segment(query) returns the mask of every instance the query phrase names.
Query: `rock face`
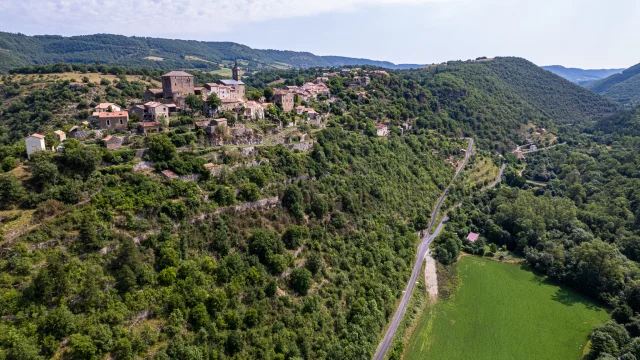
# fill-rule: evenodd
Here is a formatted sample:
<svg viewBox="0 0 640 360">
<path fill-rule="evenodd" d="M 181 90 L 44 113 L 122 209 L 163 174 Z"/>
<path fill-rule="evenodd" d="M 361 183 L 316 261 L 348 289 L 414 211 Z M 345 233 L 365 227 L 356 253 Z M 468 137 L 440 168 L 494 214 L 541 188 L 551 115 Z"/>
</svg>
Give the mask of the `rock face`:
<svg viewBox="0 0 640 360">
<path fill-rule="evenodd" d="M 228 133 L 224 134 L 217 133 L 213 132 L 210 136 L 210 140 L 211 146 L 238 145 L 255 145 L 263 143 L 263 137 L 250 128 L 231 128 Z"/>
</svg>

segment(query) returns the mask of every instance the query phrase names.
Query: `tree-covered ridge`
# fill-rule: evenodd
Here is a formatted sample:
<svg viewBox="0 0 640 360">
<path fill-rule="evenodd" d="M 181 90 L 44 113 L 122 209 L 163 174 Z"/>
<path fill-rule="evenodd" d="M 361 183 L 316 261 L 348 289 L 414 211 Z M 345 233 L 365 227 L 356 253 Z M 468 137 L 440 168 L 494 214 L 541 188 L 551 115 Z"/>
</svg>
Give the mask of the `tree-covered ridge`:
<svg viewBox="0 0 640 360">
<path fill-rule="evenodd" d="M 507 84 L 509 88 L 537 110 L 556 122 L 569 123 L 581 122 L 590 119 L 596 119 L 614 114 L 617 110 L 617 105 L 613 102 L 602 97 L 598 96 L 583 88 L 576 86 L 568 81 L 546 71 L 542 71 L 535 65 L 523 59 L 515 58 L 498 58 L 493 61 L 479 63 L 489 68 Z"/>
<path fill-rule="evenodd" d="M 228 42 L 211 42 L 140 37 L 128 37 L 119 35 L 101 34 L 68 37 L 47 35 L 33 36 L 0 32 L 0 58 L 8 61 L 0 61 L 0 72 L 5 72 L 14 67 L 36 64 L 53 64 L 59 62 L 91 64 L 97 63 L 110 65 L 131 66 L 166 69 L 198 69 L 215 70 L 220 68 L 219 64 L 223 62 L 229 63 L 237 59 L 245 60 L 248 69 L 253 70 L 264 68 L 271 69 L 321 66 L 372 65 L 393 68 L 397 66 L 389 62 L 333 56 L 319 56 L 306 52 L 253 49 L 244 45 Z M 146 57 L 156 57 L 164 60 L 146 59 Z"/>
<path fill-rule="evenodd" d="M 588 87 L 590 90 L 624 104 L 634 106 L 640 103 L 640 63 L 625 70 L 621 73 L 612 75 Z"/>
<path fill-rule="evenodd" d="M 637 107 L 632 109 L 619 112 L 614 116 L 606 118 L 601 120 L 594 126 L 594 130 L 599 131 L 616 136 L 625 135 L 640 136 L 640 113 Z"/>
<path fill-rule="evenodd" d="M 378 139 L 333 128 L 318 133 L 318 143 L 310 153 L 295 153 L 280 147 L 261 149 L 261 157 L 271 161 L 259 167 L 236 169 L 199 184 L 165 180 L 131 172 L 125 166 L 115 173 L 103 167 L 113 156 L 69 143 L 62 154 L 36 156 L 30 164 L 31 181 L 22 185 L 9 174 L 0 174 L 1 204 L 33 209 L 40 224 L 36 229 L 5 245 L 0 263 L 4 276 L 0 292 L 0 329 L 0 352 L 7 358 L 43 358 L 63 355 L 75 359 L 88 359 L 110 354 L 120 360 L 137 356 L 189 359 L 212 358 L 304 358 L 369 359 L 406 280 L 417 242 L 413 218 L 422 218 L 455 171 L 432 151 L 456 153 L 460 144 L 431 134 Z M 270 210 L 215 214 L 214 209 L 242 202 L 243 189 L 250 185 L 259 190 L 258 197 L 279 196 L 282 205 Z M 305 173 L 318 179 L 288 185 L 264 186 Z M 123 162 L 132 159 L 122 153 Z M 237 200 L 233 189 L 240 189 Z"/>
</svg>

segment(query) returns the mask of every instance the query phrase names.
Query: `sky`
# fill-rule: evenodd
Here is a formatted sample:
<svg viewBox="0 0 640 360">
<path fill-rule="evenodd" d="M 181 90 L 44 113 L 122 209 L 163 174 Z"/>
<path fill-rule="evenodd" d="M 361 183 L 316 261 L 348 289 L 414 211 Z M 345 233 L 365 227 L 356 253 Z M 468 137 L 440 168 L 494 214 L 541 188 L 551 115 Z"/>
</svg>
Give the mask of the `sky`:
<svg viewBox="0 0 640 360">
<path fill-rule="evenodd" d="M 523 57 L 539 65 L 560 65 L 585 68 L 625 68 L 640 62 L 640 47 L 637 42 L 640 29 L 640 1 L 634 0 L 285 0 L 0 0 L 0 31 L 17 32 L 29 35 L 52 34 L 65 36 L 102 33 L 211 41 L 233 41 L 255 48 L 306 51 L 319 55 L 336 55 L 390 61 L 396 63 L 431 64 L 451 60 L 464 60 L 481 56 L 516 56 Z"/>
</svg>

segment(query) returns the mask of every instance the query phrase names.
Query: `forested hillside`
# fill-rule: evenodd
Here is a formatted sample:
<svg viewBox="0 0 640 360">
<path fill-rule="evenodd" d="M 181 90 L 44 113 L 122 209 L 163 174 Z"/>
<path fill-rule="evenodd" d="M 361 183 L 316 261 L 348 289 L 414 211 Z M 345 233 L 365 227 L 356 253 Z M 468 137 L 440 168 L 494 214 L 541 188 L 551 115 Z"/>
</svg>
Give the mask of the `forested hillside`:
<svg viewBox="0 0 640 360">
<path fill-rule="evenodd" d="M 594 119 L 613 114 L 617 109 L 616 104 L 600 96 L 595 95 L 590 92 L 546 71 L 542 71 L 535 65 L 523 59 L 515 58 L 497 58 L 495 61 L 481 63 L 496 73 L 503 81 L 509 85 L 511 90 L 520 96 L 530 105 L 553 120 L 565 123 L 579 122 L 589 119 Z"/>
<path fill-rule="evenodd" d="M 290 130 L 304 132 L 315 142 L 307 151 L 291 150 L 282 143 L 265 143 L 248 146 L 207 146 L 207 134 L 193 125 L 200 115 L 186 114 L 174 116 L 159 135 L 128 135 L 127 147 L 110 151 L 95 138 L 67 140 L 61 152 L 39 152 L 27 159 L 23 136 L 36 130 L 46 134 L 47 146 L 53 146 L 51 130 L 79 125 L 96 103 L 108 101 L 127 106 L 139 99 L 145 88 L 157 86 L 159 71 L 118 67 L 56 65 L 31 67 L 2 78 L 0 113 L 0 228 L 7 231 L 0 246 L 0 358 L 19 359 L 171 358 L 176 359 L 370 359 L 408 280 L 418 240 L 416 233 L 425 228 L 435 201 L 450 181 L 463 154 L 464 136 L 474 136 L 479 151 L 498 160 L 497 152 L 512 160 L 509 150 L 526 136 L 522 129 L 540 125 L 558 131 L 590 125 L 589 120 L 614 110 L 616 105 L 520 59 L 506 58 L 480 62 L 454 62 L 424 69 L 375 74 L 364 88 L 350 85 L 358 72 L 330 77 L 331 101 L 307 103 L 328 115 L 321 128 L 302 123 Z M 575 221 L 573 199 L 597 190 L 558 185 L 558 192 L 524 194 L 526 190 L 503 190 L 535 203 L 555 220 L 546 229 L 536 217 L 535 231 L 509 238 L 504 232 L 530 225 L 526 222 L 498 232 L 512 248 L 539 245 L 538 236 L 555 239 L 563 236 L 558 232 L 587 228 Z M 589 213 L 579 219 L 608 242 L 617 230 L 632 240 L 631 212 L 636 213 L 632 178 L 616 185 L 617 173 L 589 168 L 590 179 L 607 182 L 597 200 L 603 202 L 594 212 L 607 212 L 601 219 Z M 274 92 L 271 88 L 304 83 L 322 75 L 323 68 L 258 73 L 246 79 L 248 97 L 256 99 Z M 456 186 L 446 202 L 461 201 L 475 193 L 478 186 Z M 625 164 L 624 177 L 634 177 L 632 156 L 623 151 L 612 156 Z M 254 123 L 229 117 L 256 131 L 273 126 L 273 118 Z M 159 171 L 168 169 L 179 175 L 199 175 L 186 181 L 167 178 Z M 389 137 L 379 137 L 375 126 L 389 124 Z M 275 114 L 287 122 L 296 115 L 275 109 Z M 485 205 L 480 212 L 488 219 L 496 210 Z M 438 251 L 442 263 L 456 258 Z M 213 75 L 196 73 L 197 84 Z M 593 240 L 581 232 L 570 239 Z M 221 168 L 219 172 L 208 171 L 207 163 Z M 509 184 L 520 184 L 510 172 Z M 624 189 L 624 194 L 608 194 L 616 189 Z M 577 159 L 575 167 L 590 165 Z M 477 228 L 491 225 L 478 221 Z"/>
<path fill-rule="evenodd" d="M 640 104 L 640 63 L 618 74 L 615 74 L 591 85 L 587 88 L 597 93 L 629 106 L 634 106 Z"/>
<path fill-rule="evenodd" d="M 30 36 L 0 32 L 0 73 L 15 67 L 37 64 L 53 64 L 59 62 L 91 64 L 98 63 L 102 64 L 167 69 L 195 69 L 218 70 L 223 62 L 228 65 L 237 58 L 247 63 L 242 65 L 250 70 L 291 68 L 321 66 L 327 67 L 349 65 L 373 65 L 388 68 L 396 68 L 395 64 L 389 62 L 333 56 L 319 56 L 306 52 L 253 49 L 244 45 L 228 42 L 210 42 L 137 37 L 103 34 L 67 37 L 57 36 Z"/>
</svg>

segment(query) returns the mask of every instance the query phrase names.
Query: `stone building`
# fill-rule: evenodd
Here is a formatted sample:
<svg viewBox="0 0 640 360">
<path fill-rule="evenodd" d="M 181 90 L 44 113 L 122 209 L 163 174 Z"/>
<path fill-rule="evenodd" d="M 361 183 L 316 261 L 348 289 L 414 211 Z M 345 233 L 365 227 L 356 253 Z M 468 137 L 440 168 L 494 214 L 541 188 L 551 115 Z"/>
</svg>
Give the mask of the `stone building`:
<svg viewBox="0 0 640 360">
<path fill-rule="evenodd" d="M 221 101 L 222 104 L 220 108 L 223 111 L 234 111 L 242 106 L 243 102 L 241 100 L 237 99 L 225 99 Z"/>
<path fill-rule="evenodd" d="M 121 107 L 114 103 L 99 103 L 95 108 L 95 112 L 109 112 L 109 111 L 113 112 L 117 112 L 121 111 Z"/>
<path fill-rule="evenodd" d="M 245 95 L 245 85 L 242 81 L 238 80 L 220 80 L 216 83 L 223 85 L 228 86 L 235 90 L 235 97 L 233 93 L 231 95 L 232 98 L 240 99 L 244 99 Z"/>
<path fill-rule="evenodd" d="M 178 94 L 183 96 L 183 97 L 189 94 L 194 94 L 195 89 L 194 80 L 194 76 L 190 74 L 183 71 L 172 71 L 167 73 L 162 76 L 162 80 L 163 98 L 175 98 Z"/>
<path fill-rule="evenodd" d="M 105 137 L 102 141 L 105 147 L 109 150 L 116 150 L 121 148 L 123 143 L 123 138 L 110 135 L 109 135 Z"/>
<path fill-rule="evenodd" d="M 294 94 L 287 91 L 281 90 L 275 90 L 273 97 L 273 102 L 277 104 L 281 104 L 283 110 L 286 112 L 292 111 L 294 108 Z"/>
<path fill-rule="evenodd" d="M 129 115 L 127 111 L 122 111 L 118 112 L 110 112 L 94 113 L 93 119 L 99 123 L 100 129 L 126 130 L 128 126 Z"/>
<path fill-rule="evenodd" d="M 66 139 L 66 135 L 64 131 L 60 130 L 57 130 L 53 132 L 55 133 L 57 137 L 59 142 L 64 142 Z"/>
<path fill-rule="evenodd" d="M 163 89 L 147 89 L 144 94 L 144 101 L 147 102 L 157 100 L 161 100 L 163 97 Z"/>
<path fill-rule="evenodd" d="M 142 134 L 145 134 L 153 132 L 159 132 L 160 130 L 160 124 L 156 122 L 139 122 L 138 125 L 138 132 Z"/>
</svg>

